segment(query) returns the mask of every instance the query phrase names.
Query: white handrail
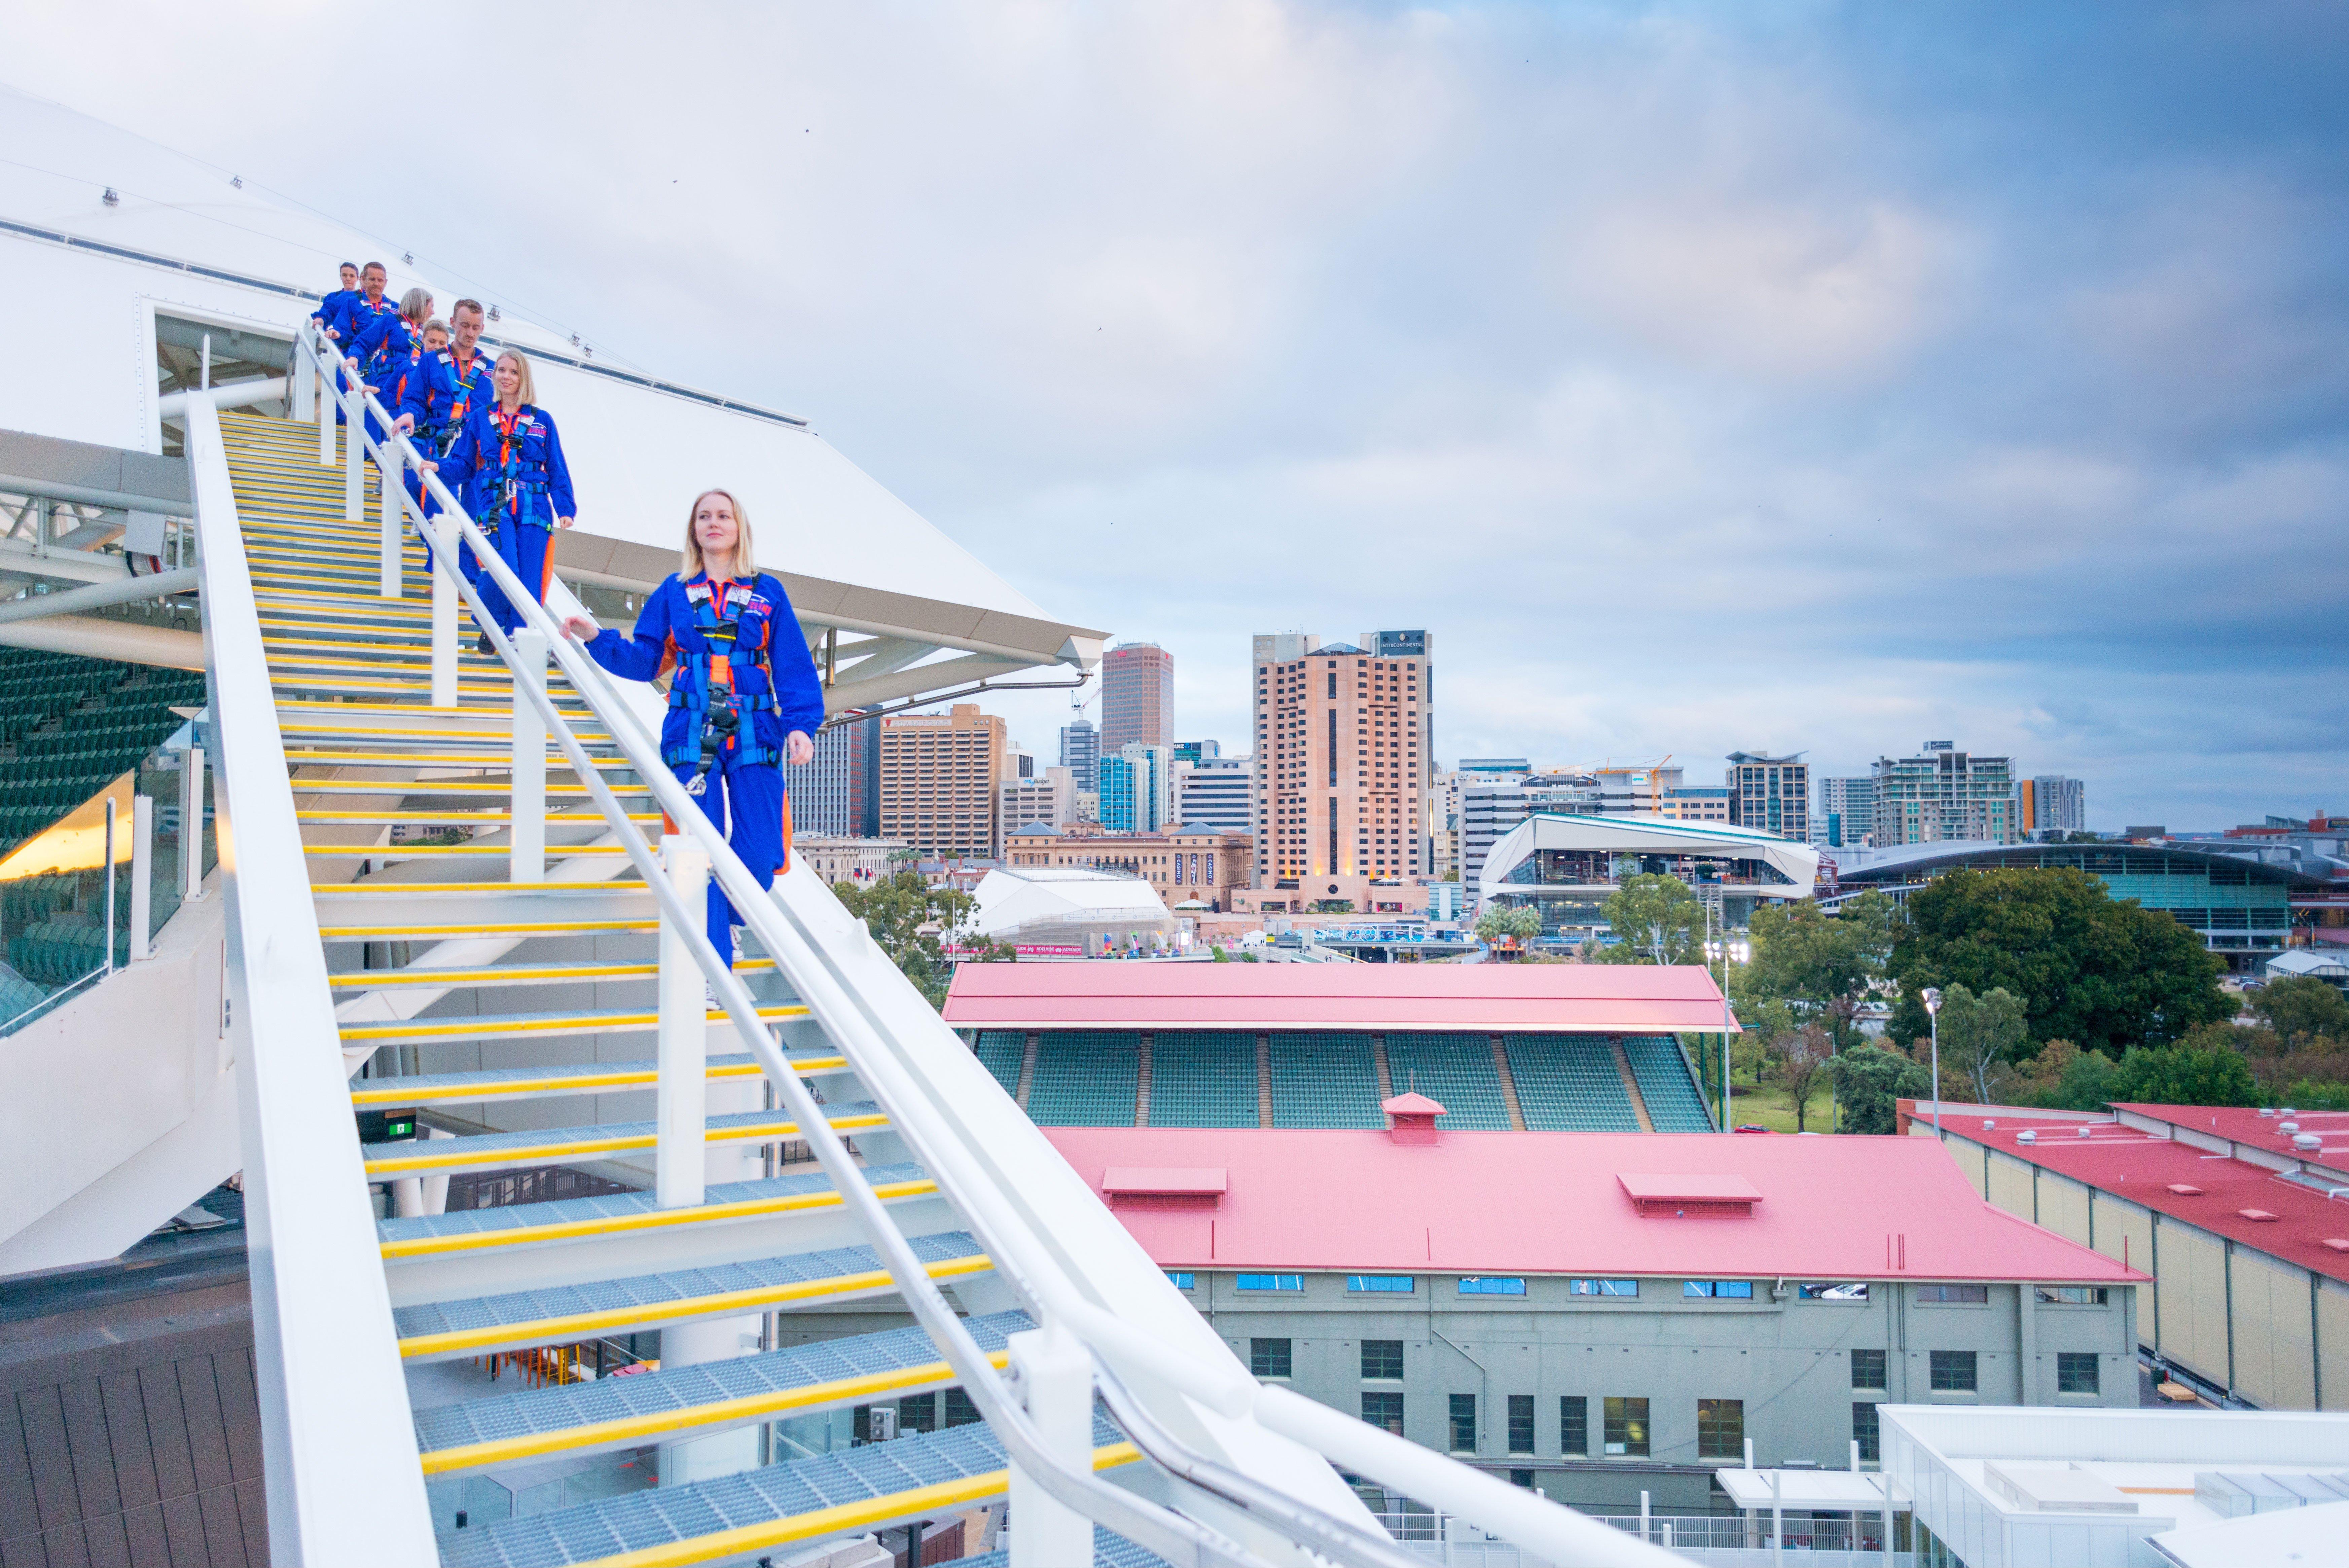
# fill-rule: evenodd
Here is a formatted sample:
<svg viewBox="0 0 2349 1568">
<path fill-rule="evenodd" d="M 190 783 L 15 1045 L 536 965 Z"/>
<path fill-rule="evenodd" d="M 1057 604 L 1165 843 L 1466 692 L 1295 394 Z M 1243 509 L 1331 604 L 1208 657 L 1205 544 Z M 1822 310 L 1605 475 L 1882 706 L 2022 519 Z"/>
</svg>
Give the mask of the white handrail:
<svg viewBox="0 0 2349 1568">
<path fill-rule="evenodd" d="M 1021 1215 L 1001 1202 L 958 1139 L 921 1113 L 923 1097 L 887 1048 L 876 1018 L 821 949 L 754 876 L 659 758 L 659 748 L 606 674 L 518 580 L 435 472 L 424 471 L 412 444 L 385 418 L 389 470 L 413 466 L 518 615 L 548 636 L 551 653 L 672 822 L 698 840 L 730 900 L 905 1138 L 986 1243 L 996 1264 L 1047 1317 L 1059 1317 L 1097 1355 L 1164 1383 L 1226 1418 L 1252 1413 L 1263 1427 L 1413 1497 L 1482 1523 L 1557 1563 L 1677 1563 L 1684 1560 L 1418 1445 L 1164 1344 L 1104 1311 L 1057 1264 Z M 705 976 L 900 1288 L 901 1293 L 1012 1455 L 1056 1498 L 1176 1562 L 1222 1557 L 1232 1544 L 1194 1522 L 1055 1461 L 917 1260 L 781 1052 L 743 983 L 717 956 L 564 718 L 535 683 L 520 683 L 670 919 L 688 932 Z M 449 573 L 510 668 L 519 663 L 511 641 L 489 621 L 476 588 L 436 549 L 433 566 Z M 383 407 L 363 387 L 356 396 L 336 386 L 353 428 L 381 458 L 385 446 L 365 436 L 365 414 Z"/>
<path fill-rule="evenodd" d="M 182 411 L 197 527 L 210 698 L 218 748 L 214 803 L 219 860 L 228 894 L 226 1030 L 237 1052 L 248 1235 L 271 1560 L 287 1563 L 418 1563 L 438 1559 L 415 1442 L 407 1388 L 337 1045 L 339 1039 L 269 673 L 216 409 L 210 399 L 191 396 Z"/>
</svg>

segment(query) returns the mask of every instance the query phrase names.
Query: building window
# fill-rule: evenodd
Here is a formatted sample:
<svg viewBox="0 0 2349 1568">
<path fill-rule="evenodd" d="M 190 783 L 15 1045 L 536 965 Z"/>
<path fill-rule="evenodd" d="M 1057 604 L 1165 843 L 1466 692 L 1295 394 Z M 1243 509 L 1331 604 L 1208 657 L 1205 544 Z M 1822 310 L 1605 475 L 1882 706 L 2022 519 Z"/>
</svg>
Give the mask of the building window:
<svg viewBox="0 0 2349 1568">
<path fill-rule="evenodd" d="M 1644 1398 L 1606 1397 L 1603 1408 L 1603 1454 L 1612 1457 L 1647 1457 L 1650 1453 L 1649 1425 L 1649 1400 Z"/>
<path fill-rule="evenodd" d="M 1569 1281 L 1569 1295 L 1581 1296 L 1636 1297 L 1639 1294 L 1639 1282 L 1635 1279 L 1578 1279 Z"/>
<path fill-rule="evenodd" d="M 2058 1394 L 2095 1395 L 2100 1394 L 2100 1358 L 2095 1353 L 2059 1352 L 2057 1356 L 2057 1390 Z"/>
<path fill-rule="evenodd" d="M 954 1387 L 944 1391 L 944 1426 L 949 1429 L 978 1423 L 983 1418 L 975 1403 L 965 1390 L 959 1387 Z"/>
<path fill-rule="evenodd" d="M 1918 1301 L 1927 1303 L 1953 1304 L 1986 1304 L 1988 1300 L 1988 1286 L 1984 1284 L 1923 1284 L 1918 1287 Z"/>
<path fill-rule="evenodd" d="M 1854 1402 L 1852 1406 L 1852 1436 L 1858 1445 L 1859 1457 L 1864 1461 L 1880 1461 L 1880 1434 L 1877 1407 L 1874 1403 Z"/>
<path fill-rule="evenodd" d="M 898 1402 L 900 1435 L 936 1431 L 937 1428 L 937 1399 L 935 1392 L 902 1398 Z"/>
<path fill-rule="evenodd" d="M 1412 1294 L 1414 1290 L 1413 1275 L 1348 1275 L 1347 1288 L 1350 1293 Z"/>
<path fill-rule="evenodd" d="M 1462 1295 L 1524 1295 L 1526 1290 L 1524 1278 L 1516 1276 L 1462 1276 L 1458 1282 L 1458 1292 Z"/>
<path fill-rule="evenodd" d="M 1452 1451 L 1472 1453 L 1475 1451 L 1477 1444 L 1476 1414 L 1476 1397 L 1472 1394 L 1454 1394 L 1449 1397 L 1450 1447 Z"/>
<path fill-rule="evenodd" d="M 1508 1472 L 1510 1485 L 1527 1490 L 1534 1490 L 1535 1472 L 1530 1469 L 1511 1469 Z"/>
<path fill-rule="evenodd" d="M 1195 1288 L 1195 1276 L 1194 1273 L 1168 1271 L 1168 1278 L 1179 1290 L 1189 1291 Z"/>
<path fill-rule="evenodd" d="M 1587 1456 L 1588 1451 L 1588 1398 L 1580 1396 L 1565 1396 L 1560 1399 L 1560 1424 L 1561 1453 L 1568 1456 Z"/>
<path fill-rule="evenodd" d="M 1702 1460 L 1742 1460 L 1744 1440 L 1743 1401 L 1739 1399 L 1698 1399 L 1698 1459 Z"/>
<path fill-rule="evenodd" d="M 1291 1339 L 1257 1337 L 1250 1340 L 1250 1369 L 1253 1376 L 1261 1378 L 1288 1378 L 1291 1377 Z"/>
<path fill-rule="evenodd" d="M 2106 1287 L 2086 1286 L 2054 1286 L 2041 1285 L 2034 1288 L 2035 1302 L 2039 1305 L 2106 1305 L 2108 1298 Z"/>
<path fill-rule="evenodd" d="M 1931 1351 L 1930 1357 L 1930 1387 L 1933 1392 L 1978 1392 L 1977 1353 L 1971 1351 Z"/>
<path fill-rule="evenodd" d="M 1886 1387 L 1887 1353 L 1884 1349 L 1856 1349 L 1851 1352 L 1851 1386 L 1856 1388 L 1880 1389 Z"/>
<path fill-rule="evenodd" d="M 1507 1408 L 1507 1451 L 1513 1455 L 1530 1455 L 1534 1452 L 1536 1426 L 1535 1399 L 1532 1395 L 1509 1395 Z"/>
<path fill-rule="evenodd" d="M 1361 1396 L 1361 1418 L 1366 1424 L 1381 1429 L 1397 1437 L 1403 1436 L 1403 1393 L 1390 1391 L 1365 1392 Z"/>
<path fill-rule="evenodd" d="M 1403 1345 L 1401 1340 L 1366 1339 L 1361 1345 L 1361 1376 L 1365 1379 L 1401 1379 L 1404 1375 Z"/>
<path fill-rule="evenodd" d="M 1690 1280 L 1683 1283 L 1683 1298 L 1753 1299 L 1753 1285 L 1751 1281 L 1708 1281 Z"/>
<path fill-rule="evenodd" d="M 1301 1292 L 1301 1275 L 1291 1274 L 1242 1274 L 1236 1276 L 1236 1288 L 1241 1292 Z"/>
<path fill-rule="evenodd" d="M 1799 1299 L 1864 1304 L 1869 1300 L 1869 1284 L 1864 1282 L 1844 1283 L 1806 1283 L 1799 1286 Z"/>
</svg>

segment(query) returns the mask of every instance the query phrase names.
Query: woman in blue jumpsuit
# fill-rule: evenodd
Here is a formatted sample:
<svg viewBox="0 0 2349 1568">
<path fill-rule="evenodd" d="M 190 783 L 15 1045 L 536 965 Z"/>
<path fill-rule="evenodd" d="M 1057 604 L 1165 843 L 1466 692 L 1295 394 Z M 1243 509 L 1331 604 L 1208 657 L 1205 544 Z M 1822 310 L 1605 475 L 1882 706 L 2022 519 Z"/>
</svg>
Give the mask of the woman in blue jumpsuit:
<svg viewBox="0 0 2349 1568">
<path fill-rule="evenodd" d="M 649 680 L 674 670 L 661 739 L 663 760 L 697 798 L 761 886 L 788 866 L 791 814 L 780 763 L 809 763 L 825 711 L 817 675 L 784 589 L 775 577 L 756 572 L 747 517 L 730 492 L 714 490 L 697 498 L 690 514 L 681 573 L 667 577 L 647 598 L 632 636 L 599 628 L 586 616 L 572 616 L 564 624 L 602 666 L 625 679 Z M 723 962 L 732 963 L 734 909 L 713 877 L 709 892 L 709 936 Z"/>
<path fill-rule="evenodd" d="M 572 527 L 576 511 L 572 484 L 554 421 L 533 402 L 534 390 L 529 363 L 519 351 L 506 350 L 494 369 L 495 401 L 473 404 L 448 453 L 435 465 L 445 483 L 471 508 L 476 523 L 492 538 L 507 565 L 542 604 L 553 567 L 552 530 Z M 501 629 L 510 634 L 523 620 L 494 581 L 480 582 L 472 552 L 466 551 L 462 561 L 468 578 L 478 582 L 484 604 Z M 491 651 L 486 633 L 482 634 L 480 651 Z"/>
</svg>

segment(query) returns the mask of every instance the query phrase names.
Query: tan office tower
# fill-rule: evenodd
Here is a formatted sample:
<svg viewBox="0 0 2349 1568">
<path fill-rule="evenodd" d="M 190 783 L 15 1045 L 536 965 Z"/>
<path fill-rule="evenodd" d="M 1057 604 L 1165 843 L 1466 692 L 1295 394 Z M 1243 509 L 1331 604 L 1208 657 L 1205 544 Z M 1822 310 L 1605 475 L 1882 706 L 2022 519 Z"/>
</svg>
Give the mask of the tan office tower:
<svg viewBox="0 0 2349 1568">
<path fill-rule="evenodd" d="M 1101 662 L 1101 725 L 1098 754 L 1103 758 L 1113 756 L 1128 743 L 1171 747 L 1174 742 L 1171 655 L 1154 643 L 1131 643 L 1115 645 L 1103 653 Z"/>
<path fill-rule="evenodd" d="M 895 715 L 881 720 L 879 836 L 903 841 L 926 857 L 997 858 L 1000 848 L 999 793 L 1006 773 L 1007 731 L 1004 718 L 983 714 L 976 704 L 955 704 L 948 714 Z"/>
<path fill-rule="evenodd" d="M 1258 887 L 1277 887 L 1311 878 L 1399 880 L 1425 876 L 1423 808 L 1432 764 L 1432 638 L 1423 631 L 1366 634 L 1362 645 L 1319 645 L 1311 634 L 1284 634 L 1254 637 L 1255 816 Z M 1299 888 L 1309 895 L 1327 892 L 1323 888 Z"/>
</svg>

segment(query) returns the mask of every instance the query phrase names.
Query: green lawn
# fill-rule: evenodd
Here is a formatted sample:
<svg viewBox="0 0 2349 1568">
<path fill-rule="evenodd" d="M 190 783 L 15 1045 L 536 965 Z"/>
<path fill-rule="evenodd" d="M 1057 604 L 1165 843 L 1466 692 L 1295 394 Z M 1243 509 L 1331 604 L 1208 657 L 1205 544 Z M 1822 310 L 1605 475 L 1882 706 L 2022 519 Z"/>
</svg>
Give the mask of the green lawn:
<svg viewBox="0 0 2349 1568">
<path fill-rule="evenodd" d="M 1742 1082 L 1735 1085 L 1732 1104 L 1731 1126 L 1758 1124 L 1777 1132 L 1791 1133 L 1797 1131 L 1794 1109 L 1783 1087 L 1768 1083 L 1759 1088 Z M 1824 1086 L 1811 1098 L 1806 1130 L 1825 1133 L 1832 1130 L 1830 1096 Z"/>
</svg>

